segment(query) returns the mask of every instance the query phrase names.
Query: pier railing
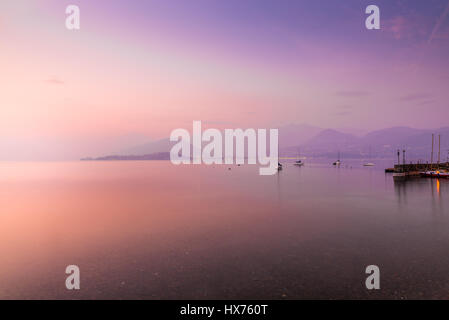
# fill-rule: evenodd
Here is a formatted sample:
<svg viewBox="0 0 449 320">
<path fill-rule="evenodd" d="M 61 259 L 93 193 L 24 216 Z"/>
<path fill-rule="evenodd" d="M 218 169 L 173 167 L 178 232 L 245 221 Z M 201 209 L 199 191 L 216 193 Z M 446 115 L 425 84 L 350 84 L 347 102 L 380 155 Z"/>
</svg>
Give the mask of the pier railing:
<svg viewBox="0 0 449 320">
<path fill-rule="evenodd" d="M 419 172 L 438 169 L 441 170 L 449 170 L 449 162 L 445 162 L 447 163 L 432 163 L 434 164 L 428 163 L 418 163 L 402 164 L 398 164 L 394 166 L 394 171 L 397 172 L 412 172 L 419 171 Z"/>
</svg>

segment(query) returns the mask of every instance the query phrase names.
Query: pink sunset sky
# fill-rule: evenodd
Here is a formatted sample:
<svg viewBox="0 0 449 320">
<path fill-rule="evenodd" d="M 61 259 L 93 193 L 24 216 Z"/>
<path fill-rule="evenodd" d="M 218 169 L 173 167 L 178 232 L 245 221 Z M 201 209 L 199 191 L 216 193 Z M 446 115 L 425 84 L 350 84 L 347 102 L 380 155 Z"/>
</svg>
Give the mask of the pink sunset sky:
<svg viewBox="0 0 449 320">
<path fill-rule="evenodd" d="M 201 120 L 219 128 L 274 128 L 293 123 L 304 123 L 325 128 L 351 128 L 364 131 L 396 126 L 435 128 L 449 125 L 449 1 L 374 1 L 381 8 L 381 30 L 366 30 L 365 25 L 365 7 L 373 1 L 201 0 L 183 1 L 55 0 L 11 0 L 0 2 L 0 160 L 71 159 L 115 151 L 154 139 L 166 138 L 174 128 L 191 128 L 192 120 Z M 79 5 L 81 12 L 81 30 L 70 31 L 65 28 L 65 7 L 70 4 Z"/>
</svg>

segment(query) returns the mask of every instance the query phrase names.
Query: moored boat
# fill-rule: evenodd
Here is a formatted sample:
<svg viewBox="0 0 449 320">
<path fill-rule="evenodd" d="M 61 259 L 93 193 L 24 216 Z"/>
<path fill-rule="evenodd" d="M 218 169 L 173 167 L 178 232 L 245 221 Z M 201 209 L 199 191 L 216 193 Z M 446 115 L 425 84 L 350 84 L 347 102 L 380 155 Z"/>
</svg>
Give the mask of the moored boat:
<svg viewBox="0 0 449 320">
<path fill-rule="evenodd" d="M 449 177 L 449 172 L 445 172 L 436 170 L 428 170 L 430 171 L 421 172 L 420 175 L 424 177 L 437 178 L 442 177 L 440 178 L 445 178 Z"/>
<path fill-rule="evenodd" d="M 304 164 L 305 163 L 301 161 L 303 160 L 298 160 L 296 161 L 295 161 L 294 165 L 299 166 L 303 166 Z"/>
<path fill-rule="evenodd" d="M 334 162 L 333 163 L 334 166 L 340 166 L 341 163 L 340 158 L 340 152 L 338 152 L 338 159 L 337 157 L 338 160 Z"/>
<path fill-rule="evenodd" d="M 300 158 L 300 151 L 298 148 L 298 157 L 294 164 L 294 165 L 299 166 L 303 166 L 304 164 L 304 163 Z"/>
<path fill-rule="evenodd" d="M 449 172 L 441 172 L 438 174 L 438 178 L 442 178 L 449 179 Z"/>
<path fill-rule="evenodd" d="M 406 178 L 407 176 L 408 175 L 404 172 L 396 172 L 394 173 L 393 174 L 393 179 L 396 180 L 402 180 Z"/>
<path fill-rule="evenodd" d="M 333 165 L 336 166 L 340 165 L 342 163 L 340 162 L 342 161 L 338 160 L 334 162 Z"/>
</svg>

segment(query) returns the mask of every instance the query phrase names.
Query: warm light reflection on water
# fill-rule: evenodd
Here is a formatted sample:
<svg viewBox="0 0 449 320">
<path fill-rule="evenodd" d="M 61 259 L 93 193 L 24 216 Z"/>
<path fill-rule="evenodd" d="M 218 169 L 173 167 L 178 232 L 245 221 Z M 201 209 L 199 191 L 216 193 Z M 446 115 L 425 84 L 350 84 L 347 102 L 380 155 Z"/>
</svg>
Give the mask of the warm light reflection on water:
<svg viewBox="0 0 449 320">
<path fill-rule="evenodd" d="M 257 166 L 195 166 L 174 166 L 167 162 L 142 162 L 0 163 L 0 298 L 194 298 L 367 298 L 371 297 L 406 298 L 447 297 L 449 260 L 447 249 L 449 245 L 449 180 L 420 179 L 394 183 L 391 175 L 385 175 L 380 168 L 363 168 L 357 163 L 336 169 L 326 164 L 297 167 L 286 164 L 283 171 L 273 176 L 259 176 Z M 378 264 L 382 274 L 382 291 L 367 293 L 364 287 L 364 268 L 369 264 Z M 82 290 L 69 293 L 65 288 L 65 267 L 70 264 L 80 265 Z"/>
</svg>

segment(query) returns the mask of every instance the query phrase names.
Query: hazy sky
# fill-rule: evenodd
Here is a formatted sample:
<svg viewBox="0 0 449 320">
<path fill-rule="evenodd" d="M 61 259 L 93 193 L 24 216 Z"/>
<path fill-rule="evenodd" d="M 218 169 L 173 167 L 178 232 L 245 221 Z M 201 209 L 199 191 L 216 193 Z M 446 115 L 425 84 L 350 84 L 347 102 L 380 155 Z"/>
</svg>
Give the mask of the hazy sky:
<svg viewBox="0 0 449 320">
<path fill-rule="evenodd" d="M 150 1 L 92 0 L 1 0 L 0 9 L 0 159 L 76 158 L 80 156 L 111 151 L 131 144 L 169 136 L 171 130 L 181 127 L 191 128 L 192 120 L 201 120 L 217 127 L 270 128 L 292 123 L 301 123 L 332 128 L 347 127 L 368 130 L 400 125 L 422 128 L 449 126 L 449 0 L 403 1 L 323 0 L 166 0 Z M 79 5 L 81 12 L 81 31 L 68 31 L 65 26 L 65 7 L 70 4 Z M 381 30 L 366 30 L 365 25 L 365 7 L 370 4 L 379 5 L 381 12 Z"/>
</svg>

